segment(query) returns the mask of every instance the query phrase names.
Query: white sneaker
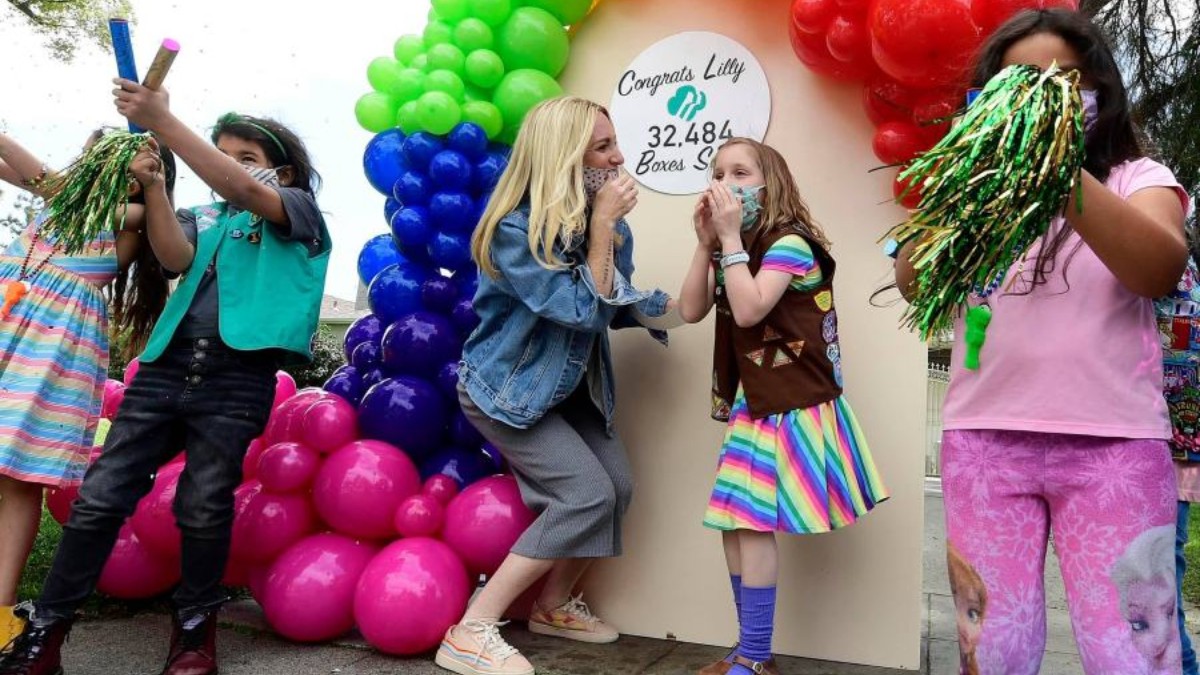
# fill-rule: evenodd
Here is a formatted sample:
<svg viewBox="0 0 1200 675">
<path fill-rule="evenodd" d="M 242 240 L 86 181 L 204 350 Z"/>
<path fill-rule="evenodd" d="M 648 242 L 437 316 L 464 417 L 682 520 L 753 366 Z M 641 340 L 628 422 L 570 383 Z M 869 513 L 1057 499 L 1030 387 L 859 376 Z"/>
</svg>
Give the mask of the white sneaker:
<svg viewBox="0 0 1200 675">
<path fill-rule="evenodd" d="M 529 619 L 529 629 L 532 633 L 574 640 L 588 643 L 603 644 L 614 642 L 620 637 L 617 630 L 593 615 L 587 605 L 581 600 L 581 596 L 575 596 L 560 607 L 552 610 L 545 610 L 536 603 Z"/>
<path fill-rule="evenodd" d="M 507 623 L 478 620 L 469 620 L 448 630 L 435 657 L 435 664 L 460 675 L 535 675 L 531 663 L 521 655 L 518 650 L 507 643 L 500 634 L 499 628 Z"/>
</svg>

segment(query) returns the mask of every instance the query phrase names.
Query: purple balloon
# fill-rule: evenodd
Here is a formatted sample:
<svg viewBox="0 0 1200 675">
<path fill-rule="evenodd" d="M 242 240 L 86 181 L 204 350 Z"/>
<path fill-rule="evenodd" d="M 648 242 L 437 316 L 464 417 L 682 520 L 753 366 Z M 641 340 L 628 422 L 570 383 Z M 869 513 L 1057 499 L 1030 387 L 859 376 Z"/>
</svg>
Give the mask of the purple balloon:
<svg viewBox="0 0 1200 675">
<path fill-rule="evenodd" d="M 427 204 L 432 191 L 427 177 L 421 172 L 411 169 L 401 174 L 393 186 L 393 198 L 402 206 L 423 206 Z"/>
<path fill-rule="evenodd" d="M 366 342 L 379 343 L 386 326 L 376 315 L 367 315 L 355 321 L 346 332 L 344 339 L 344 351 L 346 359 L 350 361 L 355 348 Z"/>
<path fill-rule="evenodd" d="M 451 440 L 458 446 L 466 448 L 476 448 L 481 446 L 485 441 L 484 437 L 482 436 L 461 410 L 458 410 L 452 417 L 450 428 Z"/>
<path fill-rule="evenodd" d="M 437 377 L 437 384 L 440 390 L 452 401 L 457 402 L 458 398 L 457 388 L 459 379 L 458 370 L 460 364 L 456 361 L 448 362 L 439 369 Z"/>
<path fill-rule="evenodd" d="M 472 183 L 473 169 L 470 160 L 464 155 L 453 150 L 443 150 L 434 156 L 429 165 L 429 178 L 438 189 L 450 191 L 460 191 L 468 189 Z"/>
<path fill-rule="evenodd" d="M 369 286 L 368 297 L 372 312 L 382 320 L 390 323 L 420 307 L 420 289 L 427 277 L 426 273 L 414 264 L 389 266 L 379 273 Z"/>
<path fill-rule="evenodd" d="M 504 155 L 497 153 L 491 153 L 475 164 L 474 171 L 474 177 L 473 186 L 475 193 L 482 196 L 489 194 L 494 188 L 508 165 L 508 160 Z"/>
<path fill-rule="evenodd" d="M 488 147 L 488 140 L 486 132 L 482 127 L 470 122 L 464 122 L 455 127 L 448 136 L 449 147 L 473 160 L 478 160 L 486 154 Z"/>
<path fill-rule="evenodd" d="M 478 289 L 479 283 L 479 271 L 476 266 L 462 268 L 456 271 L 452 278 L 453 278 L 459 290 L 459 295 L 460 299 L 473 299 Z"/>
<path fill-rule="evenodd" d="M 422 304 L 426 310 L 440 314 L 447 314 L 451 312 L 458 297 L 458 289 L 452 280 L 442 277 L 435 277 L 426 281 L 422 288 Z"/>
<path fill-rule="evenodd" d="M 479 325 L 480 320 L 473 308 L 473 302 L 469 299 L 464 299 L 456 303 L 451 313 L 451 320 L 460 333 L 465 336 L 470 334 Z"/>
<path fill-rule="evenodd" d="M 369 389 L 387 378 L 387 375 L 383 372 L 382 368 L 379 368 L 360 373 L 360 376 L 363 383 L 364 389 L 363 395 L 365 395 Z"/>
<path fill-rule="evenodd" d="M 458 270 L 473 264 L 471 252 L 469 235 L 449 234 L 437 231 L 428 246 L 429 255 L 436 264 L 445 269 Z"/>
<path fill-rule="evenodd" d="M 325 391 L 339 396 L 356 407 L 359 403 L 367 388 L 357 369 L 352 366 L 342 366 L 326 381 L 323 387 Z"/>
<path fill-rule="evenodd" d="M 421 247 L 428 244 L 433 235 L 432 221 L 429 213 L 424 207 L 416 206 L 406 206 L 395 213 L 390 222 L 393 238 L 403 246 Z"/>
<path fill-rule="evenodd" d="M 434 156 L 443 150 L 444 146 L 438 137 L 426 132 L 418 132 L 405 138 L 402 147 L 403 154 L 410 167 L 422 173 L 426 173 Z"/>
<path fill-rule="evenodd" d="M 449 410 L 444 397 L 433 385 L 420 378 L 401 375 L 395 378 L 385 380 L 372 387 L 363 398 L 359 410 L 359 426 L 364 438 L 384 441 L 400 448 L 415 459 L 422 459 L 437 449 L 442 441 L 449 418 Z"/>
<path fill-rule="evenodd" d="M 452 447 L 441 451 L 421 463 L 420 467 L 421 475 L 423 480 L 435 475 L 445 475 L 455 480 L 461 490 L 481 479 L 492 474 L 493 470 L 493 464 L 489 456 L 481 450 L 470 450 Z"/>
<path fill-rule="evenodd" d="M 350 359 L 350 364 L 360 372 L 364 372 L 380 368 L 382 363 L 381 348 L 379 344 L 374 342 L 369 342 L 358 345 L 353 352 Z"/>
<path fill-rule="evenodd" d="M 383 363 L 386 369 L 395 373 L 435 377 L 441 365 L 459 356 L 462 346 L 457 332 L 447 318 L 430 312 L 419 311 L 401 317 L 386 330 L 382 342 Z"/>
<path fill-rule="evenodd" d="M 507 465 L 506 461 L 497 447 L 493 444 L 489 442 L 485 442 L 482 447 L 482 451 L 491 459 L 495 468 L 495 473 L 500 473 L 505 472 Z"/>
<path fill-rule="evenodd" d="M 477 222 L 477 210 L 472 198 L 463 192 L 445 191 L 434 194 L 429 203 L 429 214 L 432 223 L 445 232 L 466 234 L 473 231 Z"/>
</svg>

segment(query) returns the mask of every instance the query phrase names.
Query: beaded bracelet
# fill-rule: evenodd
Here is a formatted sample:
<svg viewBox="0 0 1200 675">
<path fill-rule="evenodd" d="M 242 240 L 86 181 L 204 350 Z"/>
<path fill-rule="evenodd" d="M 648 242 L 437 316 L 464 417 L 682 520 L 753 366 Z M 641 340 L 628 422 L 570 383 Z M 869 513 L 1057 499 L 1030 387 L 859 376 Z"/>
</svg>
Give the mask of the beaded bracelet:
<svg viewBox="0 0 1200 675">
<path fill-rule="evenodd" d="M 720 263 L 721 268 L 725 269 L 734 265 L 741 264 L 747 264 L 750 260 L 749 254 L 745 251 L 738 251 L 726 255 L 721 258 Z"/>
</svg>

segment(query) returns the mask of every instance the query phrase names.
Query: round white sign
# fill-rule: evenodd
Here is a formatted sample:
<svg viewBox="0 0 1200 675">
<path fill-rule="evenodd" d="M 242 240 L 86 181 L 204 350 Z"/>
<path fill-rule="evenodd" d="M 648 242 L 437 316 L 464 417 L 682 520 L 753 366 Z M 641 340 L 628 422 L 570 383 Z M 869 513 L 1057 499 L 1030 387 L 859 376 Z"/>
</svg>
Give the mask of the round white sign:
<svg viewBox="0 0 1200 675">
<path fill-rule="evenodd" d="M 711 160 L 724 140 L 737 136 L 763 140 L 770 122 L 771 98 L 767 76 L 756 58 L 745 46 L 723 35 L 710 32 L 685 32 L 663 39 L 642 52 L 620 77 L 609 108 L 626 161 L 626 170 L 648 189 L 669 194 L 684 195 L 702 192 L 708 185 Z"/>
</svg>

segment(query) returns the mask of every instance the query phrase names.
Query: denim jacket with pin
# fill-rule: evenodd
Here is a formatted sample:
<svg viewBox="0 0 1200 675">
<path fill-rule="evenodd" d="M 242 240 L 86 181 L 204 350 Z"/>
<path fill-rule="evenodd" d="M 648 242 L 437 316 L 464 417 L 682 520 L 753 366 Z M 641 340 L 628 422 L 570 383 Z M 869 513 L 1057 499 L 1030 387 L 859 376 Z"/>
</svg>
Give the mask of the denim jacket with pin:
<svg viewBox="0 0 1200 675">
<path fill-rule="evenodd" d="M 565 266 L 548 269 L 538 262 L 529 247 L 529 209 L 524 206 L 508 214 L 499 224 L 491 242 L 491 257 L 499 272 L 497 279 L 481 273 L 473 306 L 481 322 L 465 343 L 459 378 L 469 396 L 489 418 L 517 428 L 529 428 L 576 390 L 587 374 L 589 364 L 597 370 L 589 380 L 591 399 L 604 414 L 609 434 L 613 433 L 614 383 L 608 328 L 640 327 L 635 316 L 659 317 L 665 314 L 669 296 L 660 290 L 639 292 L 629 282 L 634 271 L 632 234 L 626 221 L 619 221 L 614 229 L 617 240 L 612 296 L 600 297 L 586 260 L 584 237 L 569 247 L 556 244 L 556 252 Z M 667 339 L 662 331 L 649 331 L 665 346 Z"/>
</svg>

